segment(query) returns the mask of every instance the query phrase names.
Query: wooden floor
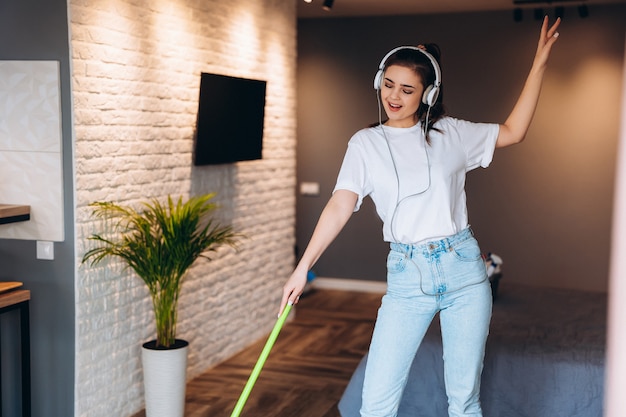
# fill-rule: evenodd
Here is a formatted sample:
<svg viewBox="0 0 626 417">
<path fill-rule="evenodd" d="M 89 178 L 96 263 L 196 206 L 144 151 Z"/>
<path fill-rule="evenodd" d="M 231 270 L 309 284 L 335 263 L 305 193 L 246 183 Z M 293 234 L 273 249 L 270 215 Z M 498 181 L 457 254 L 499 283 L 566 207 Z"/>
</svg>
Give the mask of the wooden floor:
<svg viewBox="0 0 626 417">
<path fill-rule="evenodd" d="M 295 318 L 285 324 L 255 385 L 242 412 L 240 417 L 338 417 L 337 404 L 354 370 L 368 348 L 381 294 L 318 289 L 311 291 L 302 297 L 295 311 Z M 226 417 L 230 416 L 266 341 L 264 338 L 244 351 L 193 380 L 188 384 L 185 417 Z"/>
</svg>

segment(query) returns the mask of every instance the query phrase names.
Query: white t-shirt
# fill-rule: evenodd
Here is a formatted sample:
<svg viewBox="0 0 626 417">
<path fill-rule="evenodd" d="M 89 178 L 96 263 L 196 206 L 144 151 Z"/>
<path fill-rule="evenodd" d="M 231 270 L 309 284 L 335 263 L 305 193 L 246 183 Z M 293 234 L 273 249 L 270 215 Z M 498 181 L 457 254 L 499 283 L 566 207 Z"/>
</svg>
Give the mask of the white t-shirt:
<svg viewBox="0 0 626 417">
<path fill-rule="evenodd" d="M 351 191 L 359 195 L 355 210 L 359 210 L 364 197 L 369 195 L 375 203 L 377 212 L 383 222 L 383 237 L 385 241 L 403 243 L 417 243 L 438 239 L 455 234 L 469 226 L 466 202 L 465 185 L 465 173 L 479 166 L 486 168 L 491 163 L 499 130 L 499 124 L 469 122 L 445 116 L 434 125 L 440 132 L 430 130 L 431 145 L 426 145 L 420 123 L 410 128 L 399 128 L 380 126 L 360 130 L 350 139 L 334 191 L 341 189 Z"/>
</svg>

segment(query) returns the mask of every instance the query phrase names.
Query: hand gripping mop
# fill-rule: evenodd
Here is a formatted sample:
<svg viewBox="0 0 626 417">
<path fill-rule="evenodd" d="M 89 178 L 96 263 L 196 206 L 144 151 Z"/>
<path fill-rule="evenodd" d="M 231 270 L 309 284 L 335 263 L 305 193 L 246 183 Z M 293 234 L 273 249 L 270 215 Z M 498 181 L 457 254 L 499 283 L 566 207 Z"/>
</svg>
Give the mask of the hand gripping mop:
<svg viewBox="0 0 626 417">
<path fill-rule="evenodd" d="M 230 417 L 238 417 L 241 413 L 242 410 L 263 367 L 287 317 L 292 307 L 292 304 L 287 304 L 277 321 L 267 341 L 245 386 L 233 411 Z"/>
</svg>

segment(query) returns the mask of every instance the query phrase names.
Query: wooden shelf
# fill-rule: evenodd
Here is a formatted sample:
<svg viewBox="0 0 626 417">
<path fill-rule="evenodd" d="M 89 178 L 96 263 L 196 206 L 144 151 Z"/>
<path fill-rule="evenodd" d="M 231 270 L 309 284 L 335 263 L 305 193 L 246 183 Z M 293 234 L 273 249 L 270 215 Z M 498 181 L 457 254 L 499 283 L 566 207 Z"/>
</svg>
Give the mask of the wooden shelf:
<svg viewBox="0 0 626 417">
<path fill-rule="evenodd" d="M 20 205 L 0 204 L 0 224 L 4 224 L 16 222 L 26 221 L 30 220 L 30 206 L 26 205 Z"/>
<path fill-rule="evenodd" d="M 30 300 L 30 290 L 13 290 L 2 294 L 0 294 L 0 309 L 4 309 L 4 308 L 13 306 L 19 303 Z"/>
<path fill-rule="evenodd" d="M 0 281 L 0 294 L 20 287 L 24 284 L 20 282 L 10 282 Z"/>
</svg>

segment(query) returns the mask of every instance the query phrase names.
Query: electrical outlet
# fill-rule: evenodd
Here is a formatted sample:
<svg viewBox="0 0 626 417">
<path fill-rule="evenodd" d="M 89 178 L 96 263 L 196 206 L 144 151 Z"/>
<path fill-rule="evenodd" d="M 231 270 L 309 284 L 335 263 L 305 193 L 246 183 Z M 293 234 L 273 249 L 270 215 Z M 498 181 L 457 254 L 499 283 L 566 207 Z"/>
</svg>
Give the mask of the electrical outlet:
<svg viewBox="0 0 626 417">
<path fill-rule="evenodd" d="M 46 260 L 54 260 L 54 242 L 48 241 L 37 241 L 37 259 Z"/>
<path fill-rule="evenodd" d="M 300 185 L 300 194 L 306 196 L 319 196 L 320 194 L 320 184 L 317 182 L 302 182 Z"/>
</svg>

